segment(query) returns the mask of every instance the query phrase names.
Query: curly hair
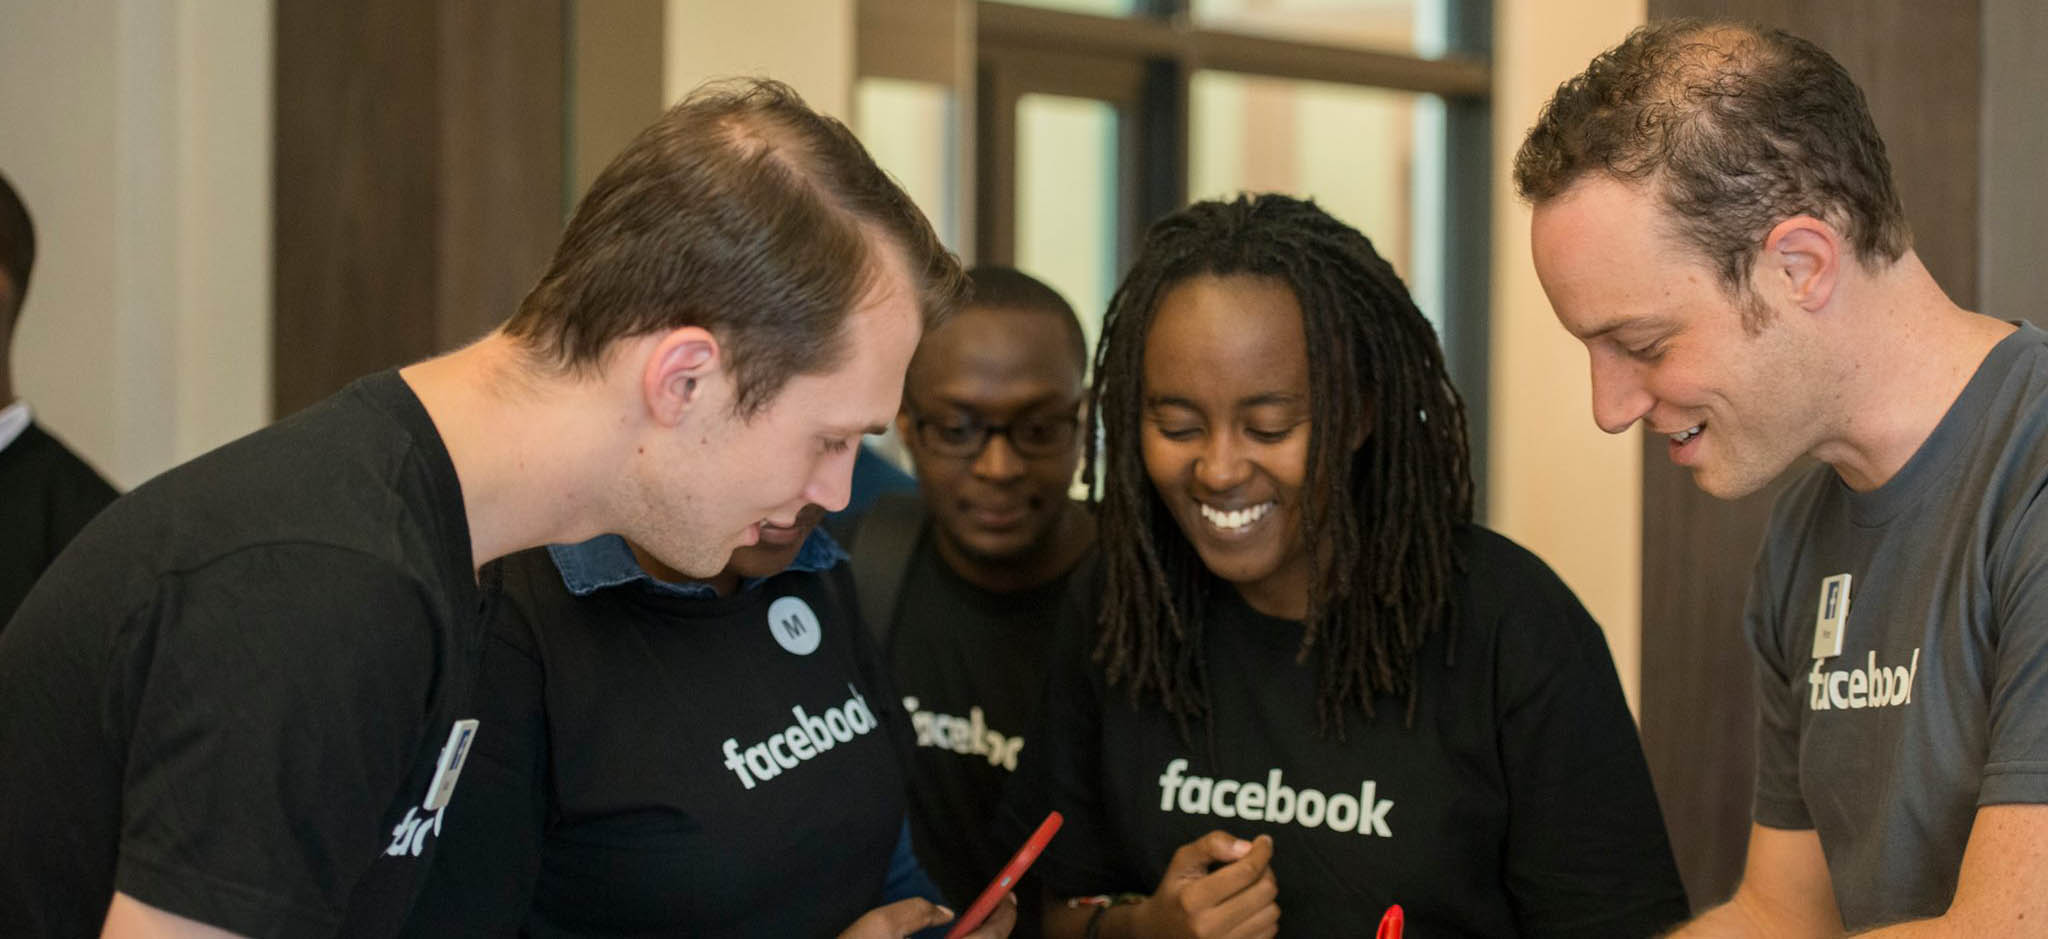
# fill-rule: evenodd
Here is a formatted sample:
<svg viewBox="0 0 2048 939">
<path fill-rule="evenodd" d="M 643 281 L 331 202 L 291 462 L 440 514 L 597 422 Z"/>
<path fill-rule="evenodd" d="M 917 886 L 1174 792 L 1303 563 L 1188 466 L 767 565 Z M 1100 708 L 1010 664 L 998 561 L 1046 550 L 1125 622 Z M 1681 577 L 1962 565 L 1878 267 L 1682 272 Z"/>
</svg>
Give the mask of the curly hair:
<svg viewBox="0 0 2048 939">
<path fill-rule="evenodd" d="M 1185 733 L 1209 711 L 1202 633 L 1208 596 L 1221 582 L 1207 570 L 1148 479 L 1141 454 L 1144 343 L 1163 295 L 1183 281 L 1203 275 L 1271 277 L 1288 286 L 1299 303 L 1308 350 L 1310 429 L 1302 522 L 1312 575 L 1298 661 L 1316 663 L 1319 728 L 1342 737 L 1346 713 L 1355 709 L 1371 719 L 1377 695 L 1403 697 L 1413 722 L 1416 652 L 1431 634 L 1451 623 L 1455 529 L 1471 520 L 1473 496 L 1463 403 L 1450 381 L 1435 333 L 1393 270 L 1364 236 L 1307 201 L 1271 194 L 1196 203 L 1152 225 L 1134 266 L 1113 295 L 1095 360 L 1094 391 L 1103 434 L 1089 443 L 1088 466 L 1100 466 L 1091 488 L 1101 527 L 1105 582 L 1095 656 L 1111 685 L 1126 683 L 1133 702 L 1154 696 Z M 1364 445 L 1352 449 L 1353 429 L 1370 426 Z"/>
<path fill-rule="evenodd" d="M 1779 30 L 1748 24 L 1683 19 L 1644 25 L 1557 88 L 1514 158 L 1515 183 L 1521 198 L 1537 204 L 1561 195 L 1588 174 L 1653 183 L 1675 220 L 1675 233 L 1713 263 L 1730 293 L 1742 293 L 1764 238 L 1778 222 L 1801 214 L 1820 218 L 1844 233 L 1863 265 L 1876 269 L 1900 258 L 1912 240 L 1885 150 L 1862 93 L 1839 63 L 1817 45 Z"/>
</svg>

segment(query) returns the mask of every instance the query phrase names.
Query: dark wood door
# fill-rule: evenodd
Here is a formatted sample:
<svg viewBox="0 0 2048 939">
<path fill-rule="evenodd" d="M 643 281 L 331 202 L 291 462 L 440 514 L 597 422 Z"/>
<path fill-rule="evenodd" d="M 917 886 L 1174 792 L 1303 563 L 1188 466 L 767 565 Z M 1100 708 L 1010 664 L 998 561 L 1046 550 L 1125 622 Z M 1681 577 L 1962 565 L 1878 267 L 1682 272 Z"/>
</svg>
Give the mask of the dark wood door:
<svg viewBox="0 0 2048 939">
<path fill-rule="evenodd" d="M 276 9 L 273 414 L 286 415 L 331 393 L 358 375 L 423 358 L 476 338 L 510 314 L 544 269 L 562 224 L 564 199 L 564 0 L 508 0 L 501 2 L 370 0 L 340 4 L 315 0 L 280 0 Z"/>
</svg>

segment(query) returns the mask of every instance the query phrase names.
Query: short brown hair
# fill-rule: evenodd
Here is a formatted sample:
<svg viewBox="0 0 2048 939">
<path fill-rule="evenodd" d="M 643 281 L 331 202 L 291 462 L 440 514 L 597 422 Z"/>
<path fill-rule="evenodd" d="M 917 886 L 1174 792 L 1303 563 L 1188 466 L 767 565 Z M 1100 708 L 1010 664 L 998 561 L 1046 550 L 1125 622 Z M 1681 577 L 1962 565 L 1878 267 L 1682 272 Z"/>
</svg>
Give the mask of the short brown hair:
<svg viewBox="0 0 2048 939">
<path fill-rule="evenodd" d="M 1865 266 L 1880 267 L 1898 259 L 1910 245 L 1910 235 L 1886 154 L 1863 95 L 1840 64 L 1817 45 L 1779 30 L 1748 24 L 1682 19 L 1642 26 L 1557 89 L 1514 158 L 1515 182 L 1522 198 L 1536 204 L 1560 195 L 1589 173 L 1654 184 L 1676 221 L 1676 233 L 1713 263 L 1730 291 L 1742 291 L 1766 233 L 1786 218 L 1810 214 L 1841 230 Z"/>
<path fill-rule="evenodd" d="M 503 328 L 543 361 L 568 370 L 594 369 L 614 340 L 691 325 L 709 329 L 723 344 L 738 387 L 736 410 L 745 417 L 770 401 L 791 376 L 829 371 L 844 359 L 844 323 L 875 281 L 880 259 L 871 255 L 876 235 L 900 250 L 915 287 L 927 330 L 959 303 L 965 287 L 959 263 L 940 243 L 926 219 L 841 122 L 811 110 L 791 87 L 768 79 L 743 79 L 710 84 L 692 93 L 634 140 L 604 169 L 578 207 L 546 273 Z"/>
</svg>

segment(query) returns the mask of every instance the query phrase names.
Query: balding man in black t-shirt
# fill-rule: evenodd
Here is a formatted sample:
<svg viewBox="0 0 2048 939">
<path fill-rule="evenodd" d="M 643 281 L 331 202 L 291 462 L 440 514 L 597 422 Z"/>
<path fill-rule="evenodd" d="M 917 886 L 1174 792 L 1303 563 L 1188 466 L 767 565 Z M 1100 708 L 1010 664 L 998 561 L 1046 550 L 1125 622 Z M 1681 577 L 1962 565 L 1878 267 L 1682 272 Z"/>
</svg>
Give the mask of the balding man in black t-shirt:
<svg viewBox="0 0 2048 939">
<path fill-rule="evenodd" d="M 773 82 L 744 82 L 695 93 L 642 134 L 600 175 L 572 219 L 549 270 L 507 323 L 467 349 L 361 380 L 323 403 L 161 476 L 116 503 L 54 563 L 0 639 L 0 922 L 11 935 L 391 935 L 409 912 L 479 725 L 471 690 L 494 584 L 478 568 L 518 549 L 619 532 L 678 572 L 709 577 L 766 525 L 789 525 L 804 504 L 843 505 L 857 439 L 896 412 L 902 375 L 924 326 L 954 303 L 960 273 L 923 218 L 845 129 Z"/>
</svg>

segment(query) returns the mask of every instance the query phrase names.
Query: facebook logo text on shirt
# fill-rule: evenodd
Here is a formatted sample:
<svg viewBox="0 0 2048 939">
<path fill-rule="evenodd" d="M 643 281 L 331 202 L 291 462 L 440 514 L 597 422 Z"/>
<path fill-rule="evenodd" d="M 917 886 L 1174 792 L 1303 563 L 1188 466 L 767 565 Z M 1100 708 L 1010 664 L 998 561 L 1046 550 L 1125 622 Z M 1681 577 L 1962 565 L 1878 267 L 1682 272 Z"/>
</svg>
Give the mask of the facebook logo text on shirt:
<svg viewBox="0 0 2048 939">
<path fill-rule="evenodd" d="M 1392 837 L 1387 818 L 1395 802 L 1377 798 L 1377 782 L 1364 780 L 1356 797 L 1348 793 L 1329 795 L 1315 789 L 1286 787 L 1281 769 L 1271 768 L 1264 783 L 1185 775 L 1190 761 L 1178 757 L 1168 763 L 1160 778 L 1160 810 L 1282 824 L 1295 823 L 1310 828 L 1325 827 L 1338 832 L 1356 832 L 1362 836 Z"/>
</svg>

